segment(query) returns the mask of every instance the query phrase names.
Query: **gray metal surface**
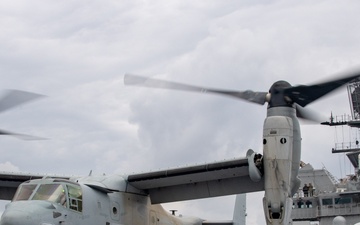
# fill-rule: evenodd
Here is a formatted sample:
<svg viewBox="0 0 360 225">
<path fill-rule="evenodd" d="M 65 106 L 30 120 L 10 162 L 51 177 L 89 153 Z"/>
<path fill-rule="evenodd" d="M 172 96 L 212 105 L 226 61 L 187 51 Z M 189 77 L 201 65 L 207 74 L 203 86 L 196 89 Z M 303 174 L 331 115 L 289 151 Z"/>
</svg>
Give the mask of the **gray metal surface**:
<svg viewBox="0 0 360 225">
<path fill-rule="evenodd" d="M 249 175 L 247 159 L 245 158 L 236 159 L 206 164 L 170 169 L 127 176 L 129 184 L 139 189 L 144 190 L 150 195 L 151 201 L 153 204 L 201 198 L 214 197 L 235 194 L 260 191 L 264 190 L 264 184 L 262 179 L 260 182 L 254 182 L 250 179 Z"/>
</svg>

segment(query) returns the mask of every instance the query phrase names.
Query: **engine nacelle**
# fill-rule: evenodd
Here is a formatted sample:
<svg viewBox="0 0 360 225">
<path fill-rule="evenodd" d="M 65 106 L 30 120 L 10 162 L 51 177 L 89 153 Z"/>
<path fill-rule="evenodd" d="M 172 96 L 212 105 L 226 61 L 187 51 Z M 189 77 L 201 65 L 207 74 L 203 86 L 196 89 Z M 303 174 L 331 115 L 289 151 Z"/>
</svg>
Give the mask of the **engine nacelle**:
<svg viewBox="0 0 360 225">
<path fill-rule="evenodd" d="M 263 153 L 263 162 L 265 178 L 265 196 L 263 200 L 264 208 L 268 224 L 289 224 L 292 202 L 291 194 L 292 170 L 293 133 L 293 123 L 292 118 L 284 116 L 269 116 L 265 121 L 264 125 L 263 144 L 264 148 Z"/>
</svg>

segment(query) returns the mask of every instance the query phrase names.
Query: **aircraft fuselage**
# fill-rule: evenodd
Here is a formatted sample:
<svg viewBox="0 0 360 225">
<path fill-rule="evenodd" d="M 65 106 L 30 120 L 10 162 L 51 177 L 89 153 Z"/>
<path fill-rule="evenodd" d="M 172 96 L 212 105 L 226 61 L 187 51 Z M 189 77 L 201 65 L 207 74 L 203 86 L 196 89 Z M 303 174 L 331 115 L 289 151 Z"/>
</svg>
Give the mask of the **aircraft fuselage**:
<svg viewBox="0 0 360 225">
<path fill-rule="evenodd" d="M 111 192 L 102 187 L 90 184 L 77 183 L 64 180 L 42 179 L 23 183 L 19 188 L 12 202 L 8 204 L 2 216 L 0 225 L 17 225 L 22 224 L 33 225 L 37 225 L 41 224 L 46 225 L 70 224 L 75 225 L 120 225 L 118 224 L 157 225 L 165 224 L 194 225 L 201 224 L 202 220 L 198 218 L 186 217 L 181 218 L 170 214 L 163 209 L 161 205 L 151 205 L 149 196 L 136 193 L 130 193 L 119 191 L 115 191 Z"/>
</svg>

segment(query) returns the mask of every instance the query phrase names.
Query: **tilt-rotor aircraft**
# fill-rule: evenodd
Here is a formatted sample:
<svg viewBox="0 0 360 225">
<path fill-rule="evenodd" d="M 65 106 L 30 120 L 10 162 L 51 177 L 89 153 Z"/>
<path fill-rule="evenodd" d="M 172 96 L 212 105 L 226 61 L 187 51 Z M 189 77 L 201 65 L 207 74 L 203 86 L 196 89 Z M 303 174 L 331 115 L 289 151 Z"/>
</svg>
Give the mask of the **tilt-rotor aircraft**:
<svg viewBox="0 0 360 225">
<path fill-rule="evenodd" d="M 13 201 L 7 205 L 1 219 L 0 225 L 131 225 L 194 225 L 209 224 L 216 225 L 245 224 L 238 218 L 246 216 L 239 211 L 239 202 L 237 198 L 234 213 L 234 220 L 226 222 L 206 221 L 200 218 L 175 216 L 163 209 L 160 203 L 164 203 L 253 192 L 264 191 L 263 206 L 267 225 L 289 225 L 291 219 L 292 197 L 299 187 L 298 171 L 300 166 L 301 146 L 300 128 L 298 118 L 314 120 L 314 116 L 304 109 L 305 106 L 330 92 L 360 76 L 360 73 L 353 73 L 338 79 L 313 85 L 291 86 L 287 81 L 278 81 L 273 84 L 268 92 L 238 91 L 221 90 L 194 86 L 133 75 L 125 74 L 124 85 L 132 85 L 188 91 L 218 94 L 237 98 L 262 105 L 268 102 L 267 113 L 263 129 L 263 153 L 259 154 L 249 149 L 245 157 L 217 162 L 122 176 L 118 175 L 105 175 L 97 176 L 90 174 L 84 177 L 58 176 L 49 177 L 45 175 L 6 172 L 0 173 L 0 199 Z M 0 100 L 0 109 L 5 102 Z"/>
</svg>

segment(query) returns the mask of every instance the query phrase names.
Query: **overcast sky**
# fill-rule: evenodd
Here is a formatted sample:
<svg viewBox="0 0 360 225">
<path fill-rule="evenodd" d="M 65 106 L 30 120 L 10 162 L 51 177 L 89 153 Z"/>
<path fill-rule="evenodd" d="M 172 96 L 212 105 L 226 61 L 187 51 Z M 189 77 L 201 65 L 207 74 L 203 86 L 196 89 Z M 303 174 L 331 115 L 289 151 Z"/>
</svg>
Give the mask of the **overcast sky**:
<svg viewBox="0 0 360 225">
<path fill-rule="evenodd" d="M 17 89 L 44 94 L 48 97 L 3 113 L 0 117 L 1 129 L 50 138 L 46 141 L 21 141 L 12 137 L 1 137 L 1 150 L 0 169 L 23 172 L 86 175 L 92 170 L 97 173 L 116 173 L 123 174 L 243 157 L 249 148 L 262 153 L 262 127 L 266 112 L 266 107 L 219 96 L 123 86 L 123 77 L 126 72 L 196 85 L 235 90 L 267 91 L 274 81 L 283 79 L 293 84 L 310 84 L 359 67 L 360 41 L 360 1 L 340 1 L 331 0 L 309 1 L 269 1 L 208 0 L 204 1 L 170 0 L 93 1 L 1 0 L 0 5 L 0 80 L 2 89 Z M 302 129 L 303 145 L 302 160 L 318 168 L 325 166 L 337 177 L 352 172 L 343 155 L 331 155 L 331 149 L 337 141 L 342 141 L 342 137 L 335 134 L 335 128 L 306 124 Z M 213 219 L 232 219 L 234 196 L 215 199 L 185 202 L 166 206 L 179 209 L 179 213 Z M 329 117 L 331 112 L 335 115 L 350 114 L 346 89 L 342 88 L 334 94 L 308 106 Z M 264 224 L 261 199 L 264 193 L 248 195 L 248 225 Z"/>
</svg>

